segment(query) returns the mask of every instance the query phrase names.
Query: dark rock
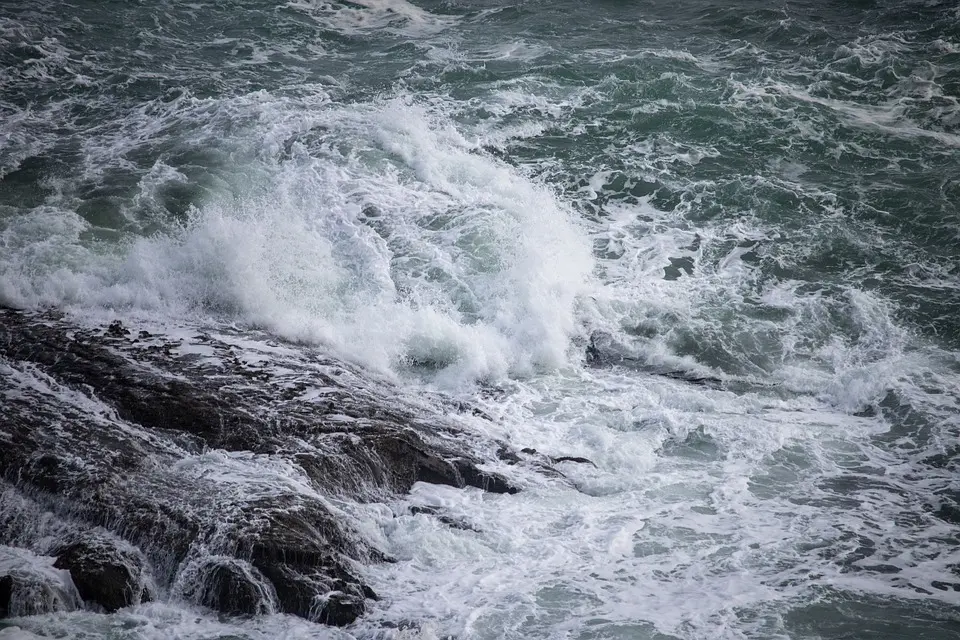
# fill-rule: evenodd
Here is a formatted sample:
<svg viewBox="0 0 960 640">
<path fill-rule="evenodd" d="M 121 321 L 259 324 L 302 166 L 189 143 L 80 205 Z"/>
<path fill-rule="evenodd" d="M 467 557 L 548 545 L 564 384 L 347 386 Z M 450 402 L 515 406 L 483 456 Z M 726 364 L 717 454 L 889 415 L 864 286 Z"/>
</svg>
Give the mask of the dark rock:
<svg viewBox="0 0 960 640">
<path fill-rule="evenodd" d="M 361 587 L 358 579 L 342 569 L 335 571 L 303 570 L 298 567 L 284 563 L 273 563 L 265 566 L 262 572 L 272 583 L 276 591 L 278 604 L 281 611 L 299 616 L 313 621 L 341 626 L 354 622 L 365 610 L 366 593 L 373 593 L 367 588 Z"/>
<path fill-rule="evenodd" d="M 507 481 L 502 475 L 483 471 L 479 469 L 474 461 L 466 459 L 460 458 L 453 462 L 466 485 L 475 487 L 491 493 L 508 494 L 515 494 L 519 492 L 518 488 Z"/>
<path fill-rule="evenodd" d="M 433 515 L 438 521 L 450 527 L 455 529 L 479 532 L 477 528 L 464 520 L 453 517 L 442 513 L 439 507 L 425 505 L 411 506 L 410 513 L 414 515 L 421 514 Z"/>
<path fill-rule="evenodd" d="M 196 603 L 230 615 L 257 615 L 275 612 L 276 595 L 272 585 L 257 569 L 246 562 L 230 558 L 222 557 L 208 559 L 202 562 L 191 576 L 191 584 L 183 590 L 185 597 Z"/>
<path fill-rule="evenodd" d="M 690 383 L 696 385 L 719 389 L 723 386 L 723 380 L 714 376 L 706 376 L 700 375 L 687 371 L 670 371 L 652 370 L 651 373 L 676 380 Z"/>
<path fill-rule="evenodd" d="M 365 603 L 363 597 L 337 592 L 330 592 L 327 596 L 316 621 L 326 624 L 337 626 L 345 626 L 352 623 L 365 612 Z"/>
<path fill-rule="evenodd" d="M 71 596 L 68 588 L 36 575 L 19 573 L 0 576 L 0 618 L 28 616 L 65 611 L 72 611 L 78 609 L 78 600 Z"/>
<path fill-rule="evenodd" d="M 597 465 L 587 458 L 574 456 L 559 456 L 557 457 L 552 457 L 551 460 L 554 464 L 565 462 L 569 462 L 581 464 L 588 464 L 594 467 Z"/>
<path fill-rule="evenodd" d="M 0 618 L 5 618 L 10 616 L 11 602 L 14 590 L 14 584 L 13 577 L 9 575 L 0 576 Z"/>
<path fill-rule="evenodd" d="M 407 492 L 415 481 L 459 487 L 473 486 L 490 492 L 516 494 L 519 490 L 500 475 L 479 470 L 475 461 L 464 457 L 448 458 L 428 449 L 421 439 L 407 432 L 383 437 L 375 437 L 366 443 L 375 449 L 386 467 L 393 470 L 393 478 L 399 489 Z"/>
<path fill-rule="evenodd" d="M 608 362 L 610 358 L 606 358 L 600 347 L 600 341 L 597 334 L 591 335 L 591 337 L 585 349 L 585 360 L 588 365 L 595 366 L 602 366 Z"/>
<path fill-rule="evenodd" d="M 34 554 L 26 550 L 0 546 L 0 618 L 25 616 L 64 611 L 73 611 L 80 607 L 80 598 L 68 574 L 63 571 L 59 571 L 52 566 L 53 558 Z"/>
<path fill-rule="evenodd" d="M 604 331 L 596 331 L 591 335 L 585 350 L 585 360 L 587 364 L 594 367 L 621 366 L 701 386 L 705 386 L 713 388 L 722 388 L 723 380 L 713 376 L 704 376 L 688 371 L 668 370 L 656 365 L 648 363 L 645 359 L 639 357 L 629 345 L 625 344 L 609 333 Z"/>
<path fill-rule="evenodd" d="M 116 320 L 108 326 L 106 333 L 107 335 L 116 338 L 123 337 L 130 334 L 129 330 L 125 328 L 120 320 Z"/>
<path fill-rule="evenodd" d="M 139 552 L 105 536 L 90 535 L 56 549 L 54 553 L 57 557 L 54 567 L 69 571 L 81 597 L 88 603 L 96 603 L 109 612 L 151 600 L 145 566 L 145 560 Z"/>
<path fill-rule="evenodd" d="M 249 558 L 251 563 L 274 587 L 278 610 L 314 620 L 339 625 L 351 623 L 364 610 L 364 598 L 374 593 L 350 571 L 345 557 L 375 561 L 384 559 L 382 552 L 368 545 L 320 501 L 298 496 L 256 501 L 244 509 L 243 520 L 249 524 L 238 532 L 238 555 Z M 343 596 L 332 599 L 324 595 L 339 591 Z"/>
<path fill-rule="evenodd" d="M 240 557 L 249 558 L 254 565 L 260 567 L 275 563 L 287 563 L 297 566 L 315 568 L 334 563 L 338 552 L 357 559 L 379 559 L 382 553 L 364 543 L 359 535 L 319 500 L 303 496 L 279 496 L 271 499 L 259 499 L 245 506 L 241 518 L 243 523 L 235 534 L 238 539 L 237 553 Z"/>
<path fill-rule="evenodd" d="M 514 451 L 504 446 L 498 449 L 497 456 L 500 460 L 508 463 L 509 464 L 516 464 L 521 462 L 521 457 Z"/>
</svg>

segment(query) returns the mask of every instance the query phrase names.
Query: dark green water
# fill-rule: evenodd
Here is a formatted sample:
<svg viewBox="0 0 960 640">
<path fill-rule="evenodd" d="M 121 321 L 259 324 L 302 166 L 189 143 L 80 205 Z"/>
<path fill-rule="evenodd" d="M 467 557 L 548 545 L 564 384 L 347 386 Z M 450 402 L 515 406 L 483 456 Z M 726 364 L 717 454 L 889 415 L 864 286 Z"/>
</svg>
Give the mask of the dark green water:
<svg viewBox="0 0 960 640">
<path fill-rule="evenodd" d="M 23 306 L 58 306 L 79 317 L 147 316 L 172 323 L 253 325 L 332 349 L 408 382 L 490 402 L 513 443 L 589 456 L 600 469 L 579 481 L 582 491 L 540 486 L 512 504 L 487 505 L 478 496 L 438 496 L 488 525 L 482 535 L 425 530 L 418 519 L 386 523 L 373 511 L 356 516 L 381 533 L 398 566 L 370 569 L 386 601 L 354 634 L 389 634 L 383 624 L 422 620 L 422 633 L 470 638 L 960 638 L 960 485 L 957 459 L 960 443 L 960 11 L 953 2 L 566 1 L 535 2 L 392 0 L 323 1 L 55 2 L 0 2 L 0 302 Z M 309 637 L 320 628 L 279 619 L 234 624 L 188 610 L 174 598 L 113 619 L 89 614 L 23 622 L 39 633 L 119 637 Z M 721 381 L 719 390 L 652 376 L 665 371 Z M 603 351 L 599 367 L 583 359 L 590 339 Z"/>
</svg>

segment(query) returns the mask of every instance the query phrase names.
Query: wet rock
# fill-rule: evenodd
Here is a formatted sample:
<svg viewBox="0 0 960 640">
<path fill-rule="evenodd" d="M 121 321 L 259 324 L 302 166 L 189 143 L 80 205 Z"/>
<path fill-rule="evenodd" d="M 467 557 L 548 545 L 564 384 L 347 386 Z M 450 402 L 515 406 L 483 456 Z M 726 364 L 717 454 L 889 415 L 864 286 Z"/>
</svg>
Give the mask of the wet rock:
<svg viewBox="0 0 960 640">
<path fill-rule="evenodd" d="M 552 457 L 551 460 L 554 464 L 565 462 L 570 462 L 580 464 L 587 464 L 596 467 L 596 464 L 587 458 L 574 456 L 560 456 L 556 457 Z"/>
<path fill-rule="evenodd" d="M 350 528 L 340 514 L 333 511 L 322 501 L 310 497 L 285 495 L 253 501 L 243 508 L 241 519 L 244 523 L 235 534 L 238 539 L 237 553 L 242 557 L 249 558 L 255 566 L 281 562 L 304 567 L 314 568 L 327 565 L 337 553 L 358 559 L 381 559 L 382 553 L 364 542 L 361 536 Z"/>
<path fill-rule="evenodd" d="M 498 474 L 481 471 L 474 460 L 463 457 L 447 457 L 429 449 L 421 440 L 409 432 L 371 439 L 368 444 L 375 449 L 386 467 L 393 470 L 393 481 L 406 492 L 416 481 L 459 487 L 472 486 L 494 493 L 515 494 L 520 490 Z"/>
<path fill-rule="evenodd" d="M 497 450 L 497 458 L 511 465 L 519 463 L 523 460 L 515 451 L 505 446 L 504 445 Z"/>
<path fill-rule="evenodd" d="M 486 492 L 502 494 L 516 494 L 520 489 L 513 485 L 500 474 L 482 471 L 473 460 L 459 458 L 453 462 L 465 485 L 479 488 Z"/>
<path fill-rule="evenodd" d="M 478 532 L 481 531 L 464 520 L 444 514 L 439 507 L 424 505 L 412 506 L 409 512 L 414 515 L 421 514 L 425 514 L 433 516 L 440 522 L 452 528 L 462 530 Z"/>
<path fill-rule="evenodd" d="M 606 331 L 596 331 L 591 335 L 585 350 L 585 360 L 588 365 L 595 367 L 621 366 L 697 385 L 720 389 L 723 385 L 723 380 L 713 376 L 701 375 L 691 371 L 669 370 L 648 362 L 636 354 L 635 350 Z"/>
<path fill-rule="evenodd" d="M 328 567 L 326 571 L 303 569 L 297 566 L 281 562 L 263 565 L 263 573 L 276 589 L 278 608 L 282 611 L 314 621 L 339 626 L 350 624 L 366 611 L 366 598 L 374 595 L 372 590 L 361 585 L 358 579 L 342 568 L 332 571 Z"/>
<path fill-rule="evenodd" d="M 268 580 L 274 589 L 278 610 L 321 622 L 339 625 L 352 623 L 364 610 L 364 599 L 374 593 L 350 571 L 348 558 L 375 561 L 386 560 L 383 553 L 365 543 L 360 535 L 354 531 L 322 502 L 301 497 L 283 497 L 258 501 L 245 508 L 243 519 L 250 524 L 238 532 L 238 555 L 249 559 L 252 566 Z M 330 595 L 335 592 L 341 594 L 335 598 Z"/>
<path fill-rule="evenodd" d="M 366 606 L 363 597 L 335 591 L 328 594 L 318 616 L 317 621 L 326 624 L 337 626 L 345 626 L 352 623 L 364 613 Z"/>
<path fill-rule="evenodd" d="M 246 562 L 227 557 L 207 558 L 189 573 L 189 584 L 184 590 L 184 596 L 193 602 L 230 615 L 255 615 L 273 613 L 276 609 L 276 595 L 272 585 L 256 568 Z"/>
<path fill-rule="evenodd" d="M 25 616 L 64 611 L 75 611 L 80 605 L 80 598 L 68 572 L 59 570 L 53 567 L 54 557 L 39 556 L 26 550 L 8 547 L 0 547 L 0 618 Z"/>
<path fill-rule="evenodd" d="M 130 331 L 124 327 L 121 321 L 116 320 L 107 327 L 106 335 L 116 338 L 120 338 L 129 335 Z"/>
<path fill-rule="evenodd" d="M 409 490 L 415 482 L 431 482 L 508 494 L 519 491 L 504 475 L 483 470 L 479 452 L 503 450 L 502 461 L 514 456 L 505 445 L 475 436 L 443 402 L 424 397 L 414 406 L 403 400 L 390 383 L 306 347 L 285 345 L 264 334 L 224 331 L 172 340 L 116 322 L 104 332 L 75 326 L 54 314 L 30 314 L 0 308 L 0 410 L 0 474 L 14 492 L 35 504 L 31 518 L 55 517 L 73 537 L 56 549 L 58 564 L 87 601 L 111 611 L 151 598 L 150 580 L 164 588 L 187 584 L 180 592 L 193 601 L 232 614 L 257 614 L 273 609 L 332 624 L 350 624 L 376 595 L 357 575 L 356 564 L 391 560 L 353 528 L 347 515 L 331 505 L 345 499 L 382 501 Z M 485 419 L 463 406 L 464 420 Z M 275 481 L 264 482 L 262 473 L 279 473 Z M 25 537 L 15 544 L 38 545 Z M 31 526 L 18 516 L 18 527 Z"/>
<path fill-rule="evenodd" d="M 91 534 L 55 549 L 54 554 L 57 558 L 54 567 L 68 571 L 80 595 L 86 603 L 95 603 L 110 613 L 128 606 L 151 601 L 145 559 L 136 549 L 103 535 Z"/>
</svg>

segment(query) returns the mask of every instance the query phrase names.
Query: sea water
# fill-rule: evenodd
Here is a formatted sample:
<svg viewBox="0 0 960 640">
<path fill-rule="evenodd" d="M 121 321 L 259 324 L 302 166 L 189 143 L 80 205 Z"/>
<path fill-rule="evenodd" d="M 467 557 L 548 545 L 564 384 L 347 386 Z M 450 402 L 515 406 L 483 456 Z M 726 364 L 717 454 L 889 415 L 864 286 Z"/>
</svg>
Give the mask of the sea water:
<svg viewBox="0 0 960 640">
<path fill-rule="evenodd" d="M 23 0 L 0 3 L 0 302 L 22 308 L 59 308 L 79 322 L 151 322 L 151 326 L 247 328 L 327 350 L 395 380 L 412 396 L 425 388 L 477 403 L 496 421 L 476 419 L 474 428 L 518 447 L 591 461 L 558 463 L 567 480 L 503 467 L 524 490 L 514 497 L 419 483 L 397 503 L 350 507 L 357 526 L 399 562 L 366 567 L 364 578 L 382 597 L 354 627 L 337 631 L 284 615 L 234 620 L 169 599 L 107 615 L 83 612 L 16 619 L 0 638 L 415 638 L 724 639 L 959 638 L 960 629 L 960 9 L 949 1 L 569 0 L 295 0 L 114 2 Z M 453 529 L 404 504 L 439 506 L 468 526 Z"/>
</svg>

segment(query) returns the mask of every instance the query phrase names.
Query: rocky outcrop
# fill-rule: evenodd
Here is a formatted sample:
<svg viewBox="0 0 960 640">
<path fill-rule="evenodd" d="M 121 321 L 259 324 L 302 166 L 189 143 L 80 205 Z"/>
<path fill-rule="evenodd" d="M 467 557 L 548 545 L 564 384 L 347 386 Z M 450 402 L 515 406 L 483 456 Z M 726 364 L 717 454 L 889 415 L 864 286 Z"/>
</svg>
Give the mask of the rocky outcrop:
<svg viewBox="0 0 960 640">
<path fill-rule="evenodd" d="M 473 436 L 465 421 L 479 419 L 471 408 L 436 397 L 403 398 L 394 385 L 314 350 L 275 342 L 269 335 L 223 331 L 217 334 L 183 332 L 177 337 L 155 335 L 153 329 L 115 323 L 98 329 L 83 328 L 53 314 L 32 314 L 0 309 L 0 473 L 7 486 L 0 501 L 0 523 L 9 523 L 10 531 L 0 531 L 0 541 L 54 557 L 55 568 L 70 576 L 88 605 L 111 611 L 155 597 L 183 598 L 230 614 L 245 615 L 280 611 L 331 624 L 350 624 L 377 598 L 362 578 L 364 563 L 390 561 L 384 552 L 360 534 L 336 504 L 341 500 L 384 501 L 421 481 L 509 494 L 519 490 L 505 477 L 482 467 L 481 459 L 510 448 Z"/>
</svg>

